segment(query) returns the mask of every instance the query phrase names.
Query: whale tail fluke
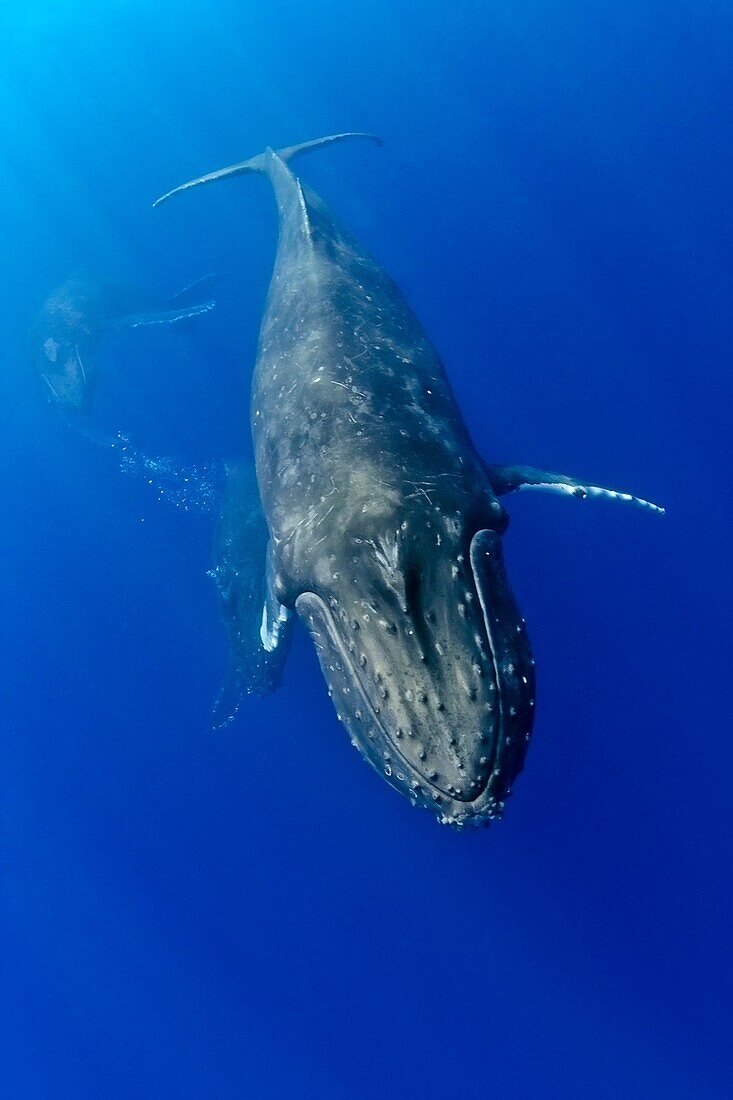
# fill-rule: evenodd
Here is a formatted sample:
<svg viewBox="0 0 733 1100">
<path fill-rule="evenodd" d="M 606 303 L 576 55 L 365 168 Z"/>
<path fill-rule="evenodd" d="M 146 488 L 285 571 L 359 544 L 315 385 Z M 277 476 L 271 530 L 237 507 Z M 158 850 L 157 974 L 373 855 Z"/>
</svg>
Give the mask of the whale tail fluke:
<svg viewBox="0 0 733 1100">
<path fill-rule="evenodd" d="M 197 186 L 233 176 L 250 173 L 267 173 L 268 156 L 272 151 L 268 150 L 252 158 L 202 176 L 174 188 L 156 200 L 152 205 L 156 207 L 175 195 Z M 296 156 L 335 143 L 354 138 L 371 140 L 381 145 L 381 139 L 376 135 L 357 132 L 346 132 L 328 136 L 276 150 L 276 155 L 282 160 L 287 162 Z"/>
</svg>

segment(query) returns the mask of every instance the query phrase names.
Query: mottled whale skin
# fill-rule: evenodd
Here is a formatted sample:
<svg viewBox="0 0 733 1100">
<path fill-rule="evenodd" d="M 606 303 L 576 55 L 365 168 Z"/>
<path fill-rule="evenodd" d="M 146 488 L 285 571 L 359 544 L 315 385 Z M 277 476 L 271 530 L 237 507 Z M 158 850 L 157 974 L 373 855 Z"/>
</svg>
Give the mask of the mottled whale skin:
<svg viewBox="0 0 733 1100">
<path fill-rule="evenodd" d="M 580 496 L 604 490 L 527 468 L 488 467 L 475 450 L 436 351 L 395 283 L 288 166 L 293 155 L 351 135 L 339 135 L 277 152 L 272 151 L 182 186 L 162 198 L 198 184 L 250 171 L 265 173 L 274 188 L 279 214 L 279 241 L 253 376 L 251 416 L 259 490 L 269 532 L 261 641 L 268 654 L 284 650 L 296 611 L 312 636 L 335 707 L 355 746 L 389 784 L 451 825 L 484 824 L 499 816 L 526 754 L 535 711 L 534 665 L 527 634 L 506 578 L 501 540 L 508 518 L 497 496 L 527 484 L 550 484 Z"/>
</svg>

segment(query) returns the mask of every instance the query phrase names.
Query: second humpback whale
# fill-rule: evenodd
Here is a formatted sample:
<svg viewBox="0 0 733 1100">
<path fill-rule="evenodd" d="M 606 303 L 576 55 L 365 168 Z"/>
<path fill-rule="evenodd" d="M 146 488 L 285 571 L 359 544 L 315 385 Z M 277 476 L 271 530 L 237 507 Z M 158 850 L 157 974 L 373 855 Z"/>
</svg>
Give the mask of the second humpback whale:
<svg viewBox="0 0 733 1100">
<path fill-rule="evenodd" d="M 30 352 L 34 368 L 44 383 L 50 400 L 65 413 L 86 413 L 90 409 L 97 381 L 96 351 L 104 333 L 113 329 L 172 323 L 204 313 L 213 308 L 213 299 L 186 304 L 180 299 L 192 289 L 198 288 L 203 280 L 197 280 L 171 300 L 160 300 L 140 290 L 119 285 L 80 271 L 68 278 L 49 295 L 35 319 L 29 334 Z"/>
<path fill-rule="evenodd" d="M 498 816 L 525 758 L 535 711 L 534 664 L 525 627 L 506 579 L 501 540 L 508 517 L 498 497 L 525 486 L 548 486 L 577 496 L 606 495 L 632 501 L 633 497 L 532 468 L 489 466 L 475 450 L 437 354 L 395 283 L 289 167 L 293 156 L 356 135 L 340 134 L 255 157 L 187 183 L 159 199 L 200 184 L 248 172 L 264 173 L 274 188 L 279 212 L 279 244 L 261 332 L 252 390 L 251 417 L 259 491 L 269 532 L 259 639 L 271 661 L 285 653 L 296 611 L 311 632 L 336 710 L 356 747 L 391 785 L 450 825 L 483 824 Z"/>
</svg>

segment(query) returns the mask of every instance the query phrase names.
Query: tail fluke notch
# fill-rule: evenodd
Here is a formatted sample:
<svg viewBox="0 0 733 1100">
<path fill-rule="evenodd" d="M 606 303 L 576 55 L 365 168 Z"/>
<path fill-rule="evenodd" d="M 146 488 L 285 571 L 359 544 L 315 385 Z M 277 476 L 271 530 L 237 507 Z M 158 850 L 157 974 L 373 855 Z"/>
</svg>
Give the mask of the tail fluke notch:
<svg viewBox="0 0 733 1100">
<path fill-rule="evenodd" d="M 174 188 L 156 200 L 152 205 L 156 207 L 166 201 L 174 195 L 200 185 L 237 175 L 252 173 L 262 173 L 267 171 L 267 154 L 271 151 L 267 150 L 252 158 L 202 176 Z M 370 140 L 382 145 L 381 139 L 375 135 L 358 132 L 345 132 L 324 137 L 277 150 L 277 156 L 287 162 L 296 156 L 325 146 L 354 138 Z"/>
</svg>

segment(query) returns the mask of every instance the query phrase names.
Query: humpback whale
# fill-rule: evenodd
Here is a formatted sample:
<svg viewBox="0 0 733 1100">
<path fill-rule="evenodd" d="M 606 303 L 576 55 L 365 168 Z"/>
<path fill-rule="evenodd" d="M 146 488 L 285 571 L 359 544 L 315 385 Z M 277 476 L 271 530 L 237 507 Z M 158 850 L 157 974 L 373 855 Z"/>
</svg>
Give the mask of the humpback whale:
<svg viewBox="0 0 733 1100">
<path fill-rule="evenodd" d="M 372 135 L 339 134 L 276 151 L 272 149 L 173 189 L 155 203 L 198 185 L 246 173 L 262 173 L 273 187 L 279 214 L 279 242 L 261 330 L 250 398 L 257 482 L 269 536 L 263 549 L 264 593 L 257 610 L 260 644 L 273 669 L 283 660 L 296 615 L 304 622 L 314 642 L 331 697 L 355 747 L 391 786 L 454 827 L 485 825 L 499 817 L 526 755 L 535 713 L 534 663 L 525 625 L 508 584 L 501 547 L 508 516 L 499 497 L 525 487 L 546 487 L 579 497 L 608 496 L 662 510 L 631 495 L 529 467 L 487 465 L 473 445 L 438 355 L 396 284 L 290 167 L 293 157 L 354 136 L 377 141 Z"/>
<path fill-rule="evenodd" d="M 97 379 L 96 351 L 103 334 L 110 329 L 177 322 L 210 310 L 215 303 L 211 300 L 185 304 L 180 299 L 200 284 L 200 280 L 185 289 L 172 301 L 161 301 L 139 290 L 120 286 L 82 271 L 72 276 L 54 290 L 45 301 L 30 330 L 29 339 L 33 365 L 46 387 L 50 400 L 66 413 L 87 413 L 91 407 Z"/>
</svg>

